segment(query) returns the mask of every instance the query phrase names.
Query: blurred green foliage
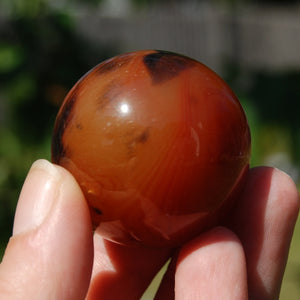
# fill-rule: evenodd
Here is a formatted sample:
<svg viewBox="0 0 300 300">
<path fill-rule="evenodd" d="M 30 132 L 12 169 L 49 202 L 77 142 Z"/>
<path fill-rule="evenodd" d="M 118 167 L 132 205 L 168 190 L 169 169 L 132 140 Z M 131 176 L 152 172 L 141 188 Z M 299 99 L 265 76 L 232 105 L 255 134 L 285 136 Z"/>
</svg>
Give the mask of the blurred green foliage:
<svg viewBox="0 0 300 300">
<path fill-rule="evenodd" d="M 252 133 L 252 166 L 264 164 L 273 154 L 283 153 L 288 161 L 277 164 L 274 160 L 274 166 L 285 169 L 289 174 L 290 170 L 294 179 L 299 183 L 300 151 L 300 123 L 298 115 L 300 108 L 300 70 L 290 70 L 273 72 L 262 70 L 242 70 L 233 64 L 227 65 L 227 72 L 225 79 L 237 94 L 245 109 Z"/>
<path fill-rule="evenodd" d="M 51 133 L 57 111 L 67 92 L 80 77 L 96 64 L 115 53 L 117 45 L 98 47 L 89 44 L 83 37 L 76 34 L 72 18 L 62 10 L 54 10 L 40 6 L 39 14 L 20 14 L 20 10 L 1 21 L 0 28 L 0 175 L 0 246 L 4 247 L 11 233 L 11 229 L 16 202 L 25 177 L 33 161 L 39 158 L 45 158 L 50 159 L 50 147 Z"/>
</svg>

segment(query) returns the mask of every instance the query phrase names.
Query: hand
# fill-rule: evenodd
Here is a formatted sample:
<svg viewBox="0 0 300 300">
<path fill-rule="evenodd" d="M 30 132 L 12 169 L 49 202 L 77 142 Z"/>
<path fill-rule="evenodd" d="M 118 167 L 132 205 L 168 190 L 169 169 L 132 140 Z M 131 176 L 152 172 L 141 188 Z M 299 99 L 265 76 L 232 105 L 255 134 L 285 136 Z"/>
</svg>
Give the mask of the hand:
<svg viewBox="0 0 300 300">
<path fill-rule="evenodd" d="M 157 271 L 162 267 L 169 258 L 173 257 L 155 299 L 210 299 L 278 299 L 290 243 L 299 208 L 299 199 L 297 189 L 292 181 L 287 175 L 276 169 L 261 167 L 250 170 L 245 189 L 227 228 L 218 227 L 204 233 L 175 252 L 171 249 L 154 249 L 125 247 L 104 240 L 96 233 L 93 236 L 88 208 L 79 186 L 67 171 L 40 159 L 32 166 L 21 192 L 16 212 L 12 237 L 9 242 L 0 269 L 0 299 L 113 299 L 139 299 Z"/>
</svg>

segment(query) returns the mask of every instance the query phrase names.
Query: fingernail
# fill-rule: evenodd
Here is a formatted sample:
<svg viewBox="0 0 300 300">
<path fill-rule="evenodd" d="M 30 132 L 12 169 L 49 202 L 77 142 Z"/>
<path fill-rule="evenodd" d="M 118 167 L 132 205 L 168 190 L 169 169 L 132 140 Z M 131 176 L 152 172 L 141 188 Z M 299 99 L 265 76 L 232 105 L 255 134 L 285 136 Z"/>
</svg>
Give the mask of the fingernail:
<svg viewBox="0 0 300 300">
<path fill-rule="evenodd" d="M 21 191 L 17 206 L 14 223 L 13 231 L 13 235 L 19 234 L 33 229 L 41 225 L 50 212 L 59 194 L 59 184 L 60 174 L 54 166 L 49 162 L 45 160 L 37 160 L 32 166 L 28 174 Z"/>
</svg>

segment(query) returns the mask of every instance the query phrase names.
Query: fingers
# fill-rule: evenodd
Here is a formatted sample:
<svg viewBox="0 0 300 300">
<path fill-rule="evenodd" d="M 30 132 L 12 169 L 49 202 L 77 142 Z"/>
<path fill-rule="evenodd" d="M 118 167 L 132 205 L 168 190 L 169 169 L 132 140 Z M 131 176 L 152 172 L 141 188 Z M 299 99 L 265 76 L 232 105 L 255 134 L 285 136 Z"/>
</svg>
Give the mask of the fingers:
<svg viewBox="0 0 300 300">
<path fill-rule="evenodd" d="M 261 167 L 250 170 L 247 182 L 242 199 L 239 203 L 237 209 L 233 229 L 238 235 L 244 247 L 247 259 L 249 299 L 277 299 L 279 296 L 281 283 L 287 259 L 289 247 L 298 213 L 299 207 L 299 199 L 297 190 L 292 180 L 284 173 L 276 169 Z"/>
<path fill-rule="evenodd" d="M 34 163 L 27 177 L 21 192 L 17 207 L 14 224 L 13 235 L 8 244 L 6 252 L 0 267 L 0 293 L 2 298 L 9 299 L 83 299 L 87 291 L 92 267 L 93 254 L 92 231 L 88 209 L 81 191 L 73 178 L 67 171 L 44 160 Z"/>
<path fill-rule="evenodd" d="M 247 299 L 247 287 L 246 264 L 243 249 L 237 237 L 230 230 L 220 227 L 205 233 L 193 240 L 183 247 L 179 254 L 176 266 L 175 281 L 175 287 L 172 288 L 172 277 L 174 273 L 175 265 L 172 261 L 166 276 L 171 280 L 163 280 L 162 284 L 155 299 L 174 299 L 179 300 L 183 299 L 187 300 L 214 299 L 228 299 L 232 300 L 236 299 L 240 300 Z M 175 292 L 175 299 L 173 289 Z"/>
<path fill-rule="evenodd" d="M 15 217 L 13 236 L 10 240 L 0 268 L 0 294 L 6 299 L 84 299 L 90 283 L 87 299 L 139 299 L 155 274 L 174 253 L 171 249 L 152 249 L 141 247 L 125 247 L 105 241 L 96 233 L 94 237 L 95 256 L 91 283 L 90 278 L 93 260 L 93 239 L 89 211 L 80 189 L 74 179 L 66 170 L 45 161 L 37 161 L 29 172 L 20 196 Z M 159 290 L 156 299 L 174 299 L 176 293 L 176 299 L 247 299 L 247 278 L 250 299 L 276 299 L 279 295 L 281 282 L 287 258 L 289 246 L 299 209 L 299 195 L 293 182 L 285 173 L 269 168 L 258 168 L 250 170 L 243 194 L 231 217 L 233 221 L 231 227 L 241 240 L 226 228 L 216 228 L 189 242 L 174 258 Z"/>
<path fill-rule="evenodd" d="M 172 253 L 172 249 L 157 249 L 147 248 L 140 246 L 124 246 L 104 240 L 95 232 L 94 239 L 95 254 L 93 272 L 90 288 L 87 299 L 91 300 L 96 299 L 116 300 L 121 299 L 140 299 L 140 298 L 156 274 L 168 259 Z"/>
<path fill-rule="evenodd" d="M 202 235 L 186 245 L 180 253 L 177 264 L 175 258 L 171 263 L 159 289 L 155 299 L 227 299 L 247 299 L 246 289 L 247 285 L 246 280 L 248 276 L 248 289 L 249 299 L 278 299 L 283 275 L 287 259 L 290 244 L 299 208 L 299 195 L 294 183 L 286 174 L 276 169 L 262 167 L 250 170 L 244 192 L 230 217 L 234 224 L 230 226 L 239 237 L 242 243 L 229 231 L 222 229 L 215 229 Z M 247 265 L 247 276 L 243 254 L 245 253 Z"/>
</svg>

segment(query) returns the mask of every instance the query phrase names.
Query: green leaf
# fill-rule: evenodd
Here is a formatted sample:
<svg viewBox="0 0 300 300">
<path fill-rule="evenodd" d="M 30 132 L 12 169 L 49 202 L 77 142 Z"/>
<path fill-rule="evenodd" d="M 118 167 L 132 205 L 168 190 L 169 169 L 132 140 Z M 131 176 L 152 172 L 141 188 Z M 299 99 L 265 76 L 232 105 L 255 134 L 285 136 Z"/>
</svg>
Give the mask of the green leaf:
<svg viewBox="0 0 300 300">
<path fill-rule="evenodd" d="M 4 73 L 12 71 L 16 68 L 23 62 L 24 56 L 22 50 L 18 46 L 6 44 L 0 44 L 0 72 Z"/>
</svg>

